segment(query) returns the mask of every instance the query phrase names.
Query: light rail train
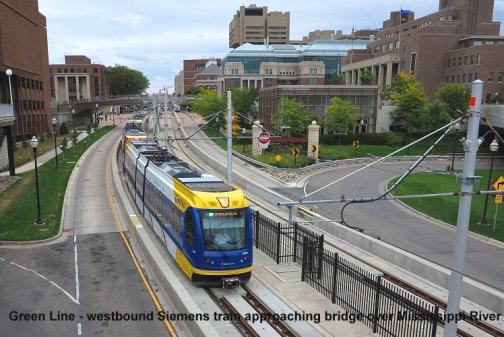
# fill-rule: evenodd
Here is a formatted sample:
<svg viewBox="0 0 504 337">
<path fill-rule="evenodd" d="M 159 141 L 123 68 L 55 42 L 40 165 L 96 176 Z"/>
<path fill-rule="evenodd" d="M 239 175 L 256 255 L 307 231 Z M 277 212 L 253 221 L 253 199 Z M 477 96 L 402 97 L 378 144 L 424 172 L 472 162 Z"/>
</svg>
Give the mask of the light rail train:
<svg viewBox="0 0 504 337">
<path fill-rule="evenodd" d="M 165 150 L 155 141 L 138 141 L 125 138 L 123 168 L 128 187 L 137 206 L 182 270 L 194 284 L 204 286 L 234 286 L 247 282 L 251 275 L 253 258 L 252 217 L 251 210 L 244 196 L 243 192 L 229 185 L 222 180 L 191 166 Z"/>
</svg>

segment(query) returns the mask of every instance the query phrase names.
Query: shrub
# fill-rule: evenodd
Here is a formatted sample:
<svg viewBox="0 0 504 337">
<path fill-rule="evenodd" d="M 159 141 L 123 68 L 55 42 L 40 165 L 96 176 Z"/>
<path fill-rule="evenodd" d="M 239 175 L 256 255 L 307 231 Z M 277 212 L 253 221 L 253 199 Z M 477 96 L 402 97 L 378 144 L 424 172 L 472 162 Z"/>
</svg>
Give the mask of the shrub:
<svg viewBox="0 0 504 337">
<path fill-rule="evenodd" d="M 68 144 L 67 143 L 68 141 L 66 137 L 64 137 L 61 142 L 61 150 L 64 152 L 67 148 Z"/>
<path fill-rule="evenodd" d="M 60 135 L 67 135 L 69 132 L 68 128 L 65 123 L 62 123 L 59 130 Z"/>
<path fill-rule="evenodd" d="M 399 147 L 404 145 L 407 143 L 407 139 L 406 135 L 398 133 L 391 133 L 387 134 L 387 144 L 393 147 Z"/>
</svg>

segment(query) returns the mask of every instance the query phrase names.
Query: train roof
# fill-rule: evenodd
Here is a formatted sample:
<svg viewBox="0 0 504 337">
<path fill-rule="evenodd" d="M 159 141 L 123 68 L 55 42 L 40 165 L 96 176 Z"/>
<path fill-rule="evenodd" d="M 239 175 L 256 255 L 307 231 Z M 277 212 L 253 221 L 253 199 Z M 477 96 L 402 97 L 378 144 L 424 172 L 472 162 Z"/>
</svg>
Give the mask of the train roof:
<svg viewBox="0 0 504 337">
<path fill-rule="evenodd" d="M 233 190 L 233 187 L 229 185 L 223 180 L 192 166 L 180 159 L 163 148 L 155 141 L 151 140 L 147 141 L 134 141 L 130 141 L 134 147 L 153 164 L 155 165 L 163 172 L 177 180 L 193 191 L 212 192 L 228 192 Z"/>
</svg>

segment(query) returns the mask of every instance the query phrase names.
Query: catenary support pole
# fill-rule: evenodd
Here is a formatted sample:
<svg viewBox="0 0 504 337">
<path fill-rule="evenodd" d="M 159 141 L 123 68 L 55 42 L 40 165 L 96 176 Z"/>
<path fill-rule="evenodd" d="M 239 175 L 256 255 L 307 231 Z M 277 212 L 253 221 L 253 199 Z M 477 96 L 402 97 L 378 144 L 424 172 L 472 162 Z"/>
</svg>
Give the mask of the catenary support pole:
<svg viewBox="0 0 504 337">
<path fill-rule="evenodd" d="M 456 178 L 461 184 L 461 194 L 457 220 L 456 239 L 453 256 L 453 264 L 449 284 L 449 293 L 446 314 L 447 319 L 445 324 L 444 337 L 456 337 L 457 323 L 453 317 L 459 313 L 462 286 L 463 282 L 466 249 L 472 198 L 473 186 L 479 179 L 474 176 L 477 150 L 480 144 L 478 137 L 479 126 L 481 114 L 481 104 L 483 89 L 483 81 L 477 80 L 472 83 L 472 89 L 470 101 L 470 109 L 468 123 L 467 138 L 463 143 L 465 155 L 463 173 Z"/>
<path fill-rule="evenodd" d="M 229 185 L 232 185 L 232 112 L 231 91 L 227 91 L 227 113 L 228 111 L 227 118 L 227 181 Z"/>
</svg>

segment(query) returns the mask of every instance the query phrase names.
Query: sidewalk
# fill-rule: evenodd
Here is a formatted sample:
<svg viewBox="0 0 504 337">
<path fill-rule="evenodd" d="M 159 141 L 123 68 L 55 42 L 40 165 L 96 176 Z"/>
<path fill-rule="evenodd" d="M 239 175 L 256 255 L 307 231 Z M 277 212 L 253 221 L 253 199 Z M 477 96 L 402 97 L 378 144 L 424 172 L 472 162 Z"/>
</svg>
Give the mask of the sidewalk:
<svg viewBox="0 0 504 337">
<path fill-rule="evenodd" d="M 37 165 L 40 166 L 44 164 L 55 157 L 54 149 L 53 149 L 37 157 Z M 16 167 L 15 171 L 16 175 L 22 173 L 35 169 L 34 160 L 29 162 L 18 167 Z M 131 118 L 131 114 L 124 114 L 115 117 L 115 123 L 117 127 L 124 127 L 127 120 Z M 100 122 L 99 127 L 113 125 L 113 120 L 109 118 L 108 119 Z M 77 142 L 79 142 L 86 138 L 88 135 L 86 131 L 78 133 Z M 67 151 L 71 151 L 72 145 L 71 141 L 70 136 L 67 136 L 68 142 Z M 0 173 L 0 176 L 6 176 L 10 175 L 8 169 L 7 171 Z M 57 151 L 58 157 L 62 152 L 60 146 L 58 146 Z"/>
</svg>

